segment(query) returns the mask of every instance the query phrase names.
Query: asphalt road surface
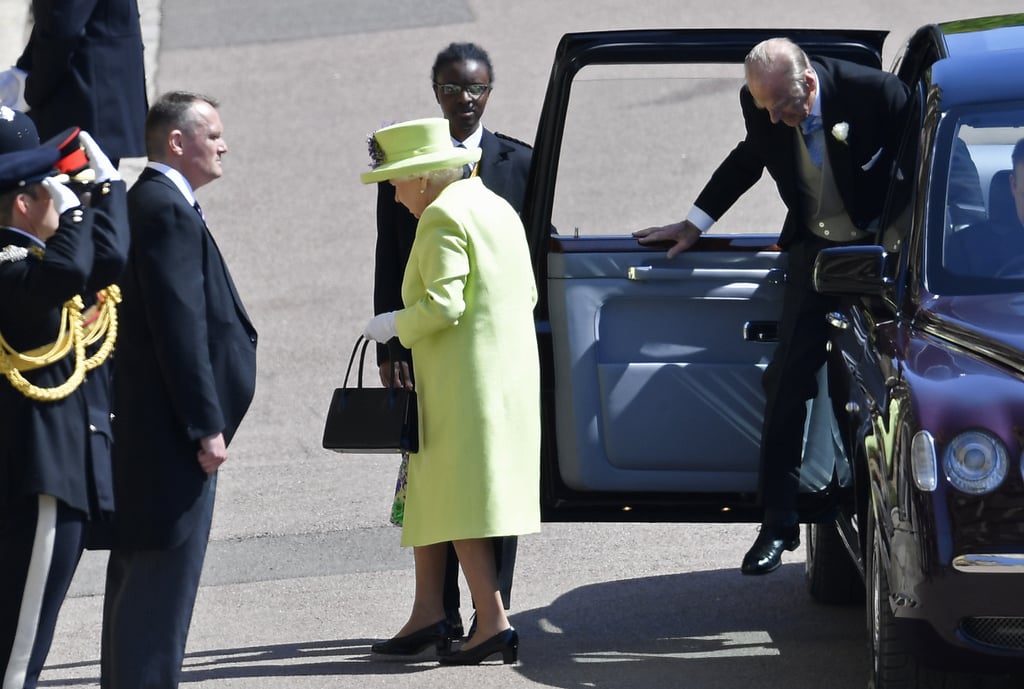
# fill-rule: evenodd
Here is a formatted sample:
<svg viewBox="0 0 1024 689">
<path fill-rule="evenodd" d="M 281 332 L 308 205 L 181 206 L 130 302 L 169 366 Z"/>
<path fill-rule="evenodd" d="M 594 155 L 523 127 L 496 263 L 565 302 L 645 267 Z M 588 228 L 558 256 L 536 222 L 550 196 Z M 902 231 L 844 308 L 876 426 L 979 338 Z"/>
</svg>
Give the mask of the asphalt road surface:
<svg viewBox="0 0 1024 689">
<path fill-rule="evenodd" d="M 888 60 L 915 26 L 934 21 L 1019 10 L 1019 3 L 869 0 L 809 3 L 692 1 L 402 0 L 147 0 L 143 5 L 152 92 L 186 88 L 219 97 L 228 146 L 224 178 L 199 191 L 201 202 L 260 336 L 257 396 L 221 472 L 212 540 L 189 642 L 183 686 L 192 689 L 318 689 L 410 686 L 452 689 L 483 687 L 861 689 L 866 686 L 868 666 L 863 607 L 824 607 L 812 603 L 803 588 L 803 549 L 786 555 L 783 568 L 766 578 L 742 578 L 737 565 L 756 532 L 755 525 L 548 524 L 541 534 L 521 538 L 511 617 L 522 638 L 519 665 L 440 669 L 428 656 L 413 662 L 382 662 L 369 656 L 368 644 L 395 632 L 407 617 L 413 586 L 412 553 L 399 547 L 399 530 L 386 524 L 398 457 L 334 455 L 319 448 L 324 413 L 352 344 L 371 312 L 375 190 L 357 181 L 367 164 L 365 136 L 384 123 L 438 114 L 428 79 L 435 54 L 451 40 L 475 40 L 490 51 L 497 75 L 485 120 L 488 127 L 532 141 L 556 42 L 564 32 L 590 29 L 654 27 L 835 27 L 889 29 Z M 41 687 L 97 687 L 104 554 L 87 552 L 64 607 Z M 684 213 L 697 189 L 681 189 L 678 208 L 666 208 L 666 221 Z M 20 0 L 1 0 L 0 18 L 28 5 Z M 3 49 L 16 55 L 17 39 Z"/>
</svg>

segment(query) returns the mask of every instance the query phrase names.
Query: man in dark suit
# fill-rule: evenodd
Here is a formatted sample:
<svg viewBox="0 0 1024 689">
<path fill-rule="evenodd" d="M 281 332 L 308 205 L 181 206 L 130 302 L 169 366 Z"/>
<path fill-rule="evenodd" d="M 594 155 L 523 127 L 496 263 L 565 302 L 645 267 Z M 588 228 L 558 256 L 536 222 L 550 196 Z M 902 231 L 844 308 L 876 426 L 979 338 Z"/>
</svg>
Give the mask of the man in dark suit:
<svg viewBox="0 0 1024 689">
<path fill-rule="evenodd" d="M 0 74 L 0 100 L 10 106 L 28 110 L 44 141 L 71 127 L 77 126 L 91 133 L 116 166 L 120 158 L 144 156 L 144 123 L 147 107 L 143 46 L 137 0 L 32 0 L 33 26 L 28 43 L 13 68 Z"/>
<path fill-rule="evenodd" d="M 531 148 L 522 142 L 484 128 L 481 122 L 494 81 L 493 69 L 487 52 L 473 43 L 452 43 L 437 55 L 432 71 L 432 84 L 435 97 L 449 125 L 453 144 L 468 148 L 482 148 L 481 159 L 466 174 L 478 175 L 487 187 L 507 200 L 520 213 L 522 209 L 531 159 Z M 417 220 L 396 198 L 393 185 L 385 181 L 378 186 L 374 295 L 374 313 L 379 314 L 402 309 L 401 288 L 405 268 L 414 239 Z M 394 340 L 386 345 L 378 345 L 378 362 L 382 383 L 404 385 L 412 390 L 411 353 Z M 503 605 L 509 608 L 517 544 L 516 536 L 495 539 L 495 559 Z M 458 561 L 453 548 L 449 547 L 444 580 L 444 605 L 450 621 L 460 636 L 463 628 L 459 611 Z M 392 361 L 390 351 L 395 353 L 396 361 Z"/>
<path fill-rule="evenodd" d="M 765 574 L 779 567 L 783 550 L 792 550 L 799 546 L 799 525 L 796 507 L 807 400 L 817 394 L 816 373 L 825 362 L 826 313 L 837 305 L 834 299 L 815 293 L 809 280 L 817 253 L 824 247 L 872 240 L 886 197 L 908 101 L 907 89 L 897 78 L 882 71 L 839 60 L 821 58 L 811 61 L 795 43 L 778 37 L 756 45 L 745 60 L 746 83 L 739 96 L 747 134 L 714 172 L 685 221 L 634 232 L 642 244 L 668 240 L 676 242 L 667 254 L 670 258 L 691 246 L 768 169 L 788 210 L 778 243 L 788 254 L 788 270 L 777 346 L 763 379 L 766 403 L 761 442 L 761 498 L 766 513 L 757 539 L 742 561 L 743 574 Z"/>
<path fill-rule="evenodd" d="M 954 232 L 950 238 L 948 249 L 945 253 L 944 263 L 952 272 L 979 277 L 1007 277 L 1018 278 L 1024 275 L 1024 138 L 1015 143 L 1011 156 L 1011 169 L 998 171 L 991 178 L 986 219 Z M 952 202 L 952 188 L 949 195 Z"/>
<path fill-rule="evenodd" d="M 218 467 L 227 459 L 227 448 L 253 398 L 256 372 L 256 335 L 194 195 L 195 190 L 222 176 L 221 159 L 227 148 L 215 100 L 195 94 L 175 91 L 162 96 L 151 109 L 146 121 L 148 164 L 127 196 L 132 245 L 122 284 L 124 297 L 119 350 L 115 365 L 114 485 L 117 504 L 113 544 L 107 569 L 100 684 L 106 689 L 172 689 L 177 687 L 211 524 Z"/>
<path fill-rule="evenodd" d="M 0 295 L 0 438 L 0 580 L 0 687 L 23 689 L 35 688 L 53 638 L 58 614 L 84 547 L 86 523 L 113 509 L 109 456 L 110 426 L 108 399 L 102 394 L 108 384 L 109 356 L 116 334 L 117 280 L 128 256 L 128 235 L 124 185 L 111 162 L 84 132 L 70 141 L 73 154 L 80 154 L 83 143 L 94 180 L 86 203 L 54 175 L 64 162 L 57 147 L 39 145 L 35 127 L 26 115 L 0 106 Z"/>
</svg>

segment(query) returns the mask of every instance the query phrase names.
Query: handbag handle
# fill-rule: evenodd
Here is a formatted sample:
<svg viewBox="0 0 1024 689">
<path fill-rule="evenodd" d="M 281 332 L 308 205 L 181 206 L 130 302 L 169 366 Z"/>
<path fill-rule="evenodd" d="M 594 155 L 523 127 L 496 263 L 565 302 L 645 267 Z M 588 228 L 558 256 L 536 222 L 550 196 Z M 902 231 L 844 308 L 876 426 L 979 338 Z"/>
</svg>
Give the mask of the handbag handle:
<svg viewBox="0 0 1024 689">
<path fill-rule="evenodd" d="M 348 382 L 352 367 L 354 361 L 357 353 L 360 349 L 360 344 L 362 344 L 362 349 L 359 358 L 358 375 L 357 384 L 359 388 L 363 388 L 363 368 L 366 351 L 369 341 L 361 334 L 356 341 L 351 354 L 344 380 L 343 387 L 348 389 Z"/>
<path fill-rule="evenodd" d="M 344 380 L 343 387 L 348 388 L 348 381 L 357 352 L 359 352 L 359 365 L 357 371 L 357 387 L 363 388 L 363 372 L 366 350 L 370 341 L 360 334 L 356 341 L 351 354 Z M 395 355 L 394 346 L 390 339 L 387 345 L 391 361 L 395 360 L 394 353 Z M 362 342 L 362 350 L 359 349 Z"/>
</svg>

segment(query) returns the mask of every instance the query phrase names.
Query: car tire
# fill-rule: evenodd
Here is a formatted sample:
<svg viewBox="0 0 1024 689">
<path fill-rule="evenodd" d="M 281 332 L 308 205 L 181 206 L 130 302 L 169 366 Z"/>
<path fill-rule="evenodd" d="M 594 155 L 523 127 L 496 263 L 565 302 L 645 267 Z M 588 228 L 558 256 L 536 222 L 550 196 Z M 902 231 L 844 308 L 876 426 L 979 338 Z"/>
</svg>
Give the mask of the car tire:
<svg viewBox="0 0 1024 689">
<path fill-rule="evenodd" d="M 864 582 L 859 571 L 846 548 L 834 524 L 813 524 L 806 525 L 805 536 L 806 557 L 805 562 L 805 579 L 808 591 L 812 599 L 818 603 L 832 605 L 849 605 L 861 603 L 865 600 Z"/>
<path fill-rule="evenodd" d="M 889 603 L 890 591 L 887 573 L 881 562 L 881 547 L 873 517 L 869 516 L 868 527 L 865 576 L 867 588 L 867 613 L 868 639 L 871 663 L 868 689 L 961 689 L 976 686 L 971 678 L 964 675 L 937 670 L 919 662 L 914 654 L 909 651 L 909 645 L 896 622 L 896 617 Z"/>
</svg>

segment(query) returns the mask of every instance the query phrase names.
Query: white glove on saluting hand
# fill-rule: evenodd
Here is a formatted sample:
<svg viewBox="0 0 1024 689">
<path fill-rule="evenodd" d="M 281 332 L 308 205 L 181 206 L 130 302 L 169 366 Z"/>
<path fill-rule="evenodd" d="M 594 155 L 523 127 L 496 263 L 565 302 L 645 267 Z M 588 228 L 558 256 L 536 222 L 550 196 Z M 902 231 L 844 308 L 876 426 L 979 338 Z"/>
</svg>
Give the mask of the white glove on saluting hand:
<svg viewBox="0 0 1024 689">
<path fill-rule="evenodd" d="M 374 317 L 369 321 L 364 329 L 363 336 L 368 339 L 381 343 L 385 343 L 392 338 L 397 336 L 397 332 L 395 324 L 395 311 L 380 314 Z"/>
<path fill-rule="evenodd" d="M 79 134 L 79 140 L 83 145 L 91 167 L 95 173 L 95 179 L 97 182 L 108 181 L 116 181 L 121 179 L 119 172 L 88 132 L 82 130 Z"/>
<path fill-rule="evenodd" d="M 42 180 L 41 184 L 50 195 L 58 215 L 62 215 L 67 211 L 75 208 L 81 206 L 81 202 L 78 196 L 67 186 L 51 177 Z"/>
</svg>

